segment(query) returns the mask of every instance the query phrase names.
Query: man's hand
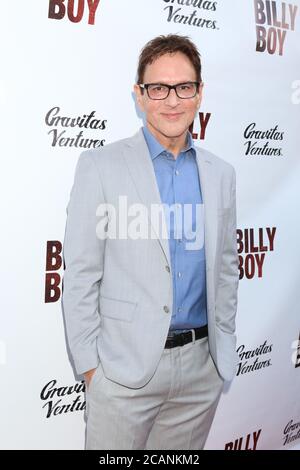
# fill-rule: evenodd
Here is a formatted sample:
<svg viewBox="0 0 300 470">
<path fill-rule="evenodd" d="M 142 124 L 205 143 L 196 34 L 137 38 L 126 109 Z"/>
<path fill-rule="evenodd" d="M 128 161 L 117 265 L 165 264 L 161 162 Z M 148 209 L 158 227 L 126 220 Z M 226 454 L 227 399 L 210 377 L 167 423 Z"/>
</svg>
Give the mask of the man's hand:
<svg viewBox="0 0 300 470">
<path fill-rule="evenodd" d="M 85 381 L 87 386 L 88 387 L 93 376 L 96 370 L 96 368 L 92 369 L 83 374 L 84 376 Z"/>
</svg>

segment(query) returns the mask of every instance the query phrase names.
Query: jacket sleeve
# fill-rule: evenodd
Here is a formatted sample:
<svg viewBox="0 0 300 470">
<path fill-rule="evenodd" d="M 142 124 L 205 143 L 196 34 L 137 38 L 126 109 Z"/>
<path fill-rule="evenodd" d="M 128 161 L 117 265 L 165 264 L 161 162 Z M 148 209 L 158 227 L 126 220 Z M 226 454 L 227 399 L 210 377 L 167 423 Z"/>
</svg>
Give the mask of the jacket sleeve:
<svg viewBox="0 0 300 470">
<path fill-rule="evenodd" d="M 105 202 L 99 174 L 92 153 L 88 151 L 80 155 L 76 168 L 74 181 L 67 209 L 67 217 L 63 248 L 63 254 L 65 269 L 63 279 L 62 308 L 64 316 L 67 340 L 77 373 L 81 374 L 98 366 L 99 360 L 97 349 L 97 338 L 100 326 L 99 299 L 99 286 L 103 275 L 105 240 L 97 237 L 96 230 L 97 219 L 96 210 L 99 204 Z"/>
<path fill-rule="evenodd" d="M 222 254 L 221 264 L 216 303 L 216 320 L 220 329 L 226 333 L 230 334 L 234 334 L 235 330 L 235 320 L 237 309 L 237 294 L 239 278 L 238 261 L 236 228 L 236 177 L 234 168 L 232 166 L 231 191 L 231 198 L 230 207 L 228 211 L 228 218 Z"/>
</svg>

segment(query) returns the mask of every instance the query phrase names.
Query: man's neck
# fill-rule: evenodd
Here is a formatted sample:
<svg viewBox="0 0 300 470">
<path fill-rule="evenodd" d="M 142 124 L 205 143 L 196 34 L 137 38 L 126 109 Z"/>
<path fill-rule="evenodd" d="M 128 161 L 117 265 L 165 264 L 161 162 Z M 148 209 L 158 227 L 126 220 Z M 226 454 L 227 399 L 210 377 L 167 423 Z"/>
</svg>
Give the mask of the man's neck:
<svg viewBox="0 0 300 470">
<path fill-rule="evenodd" d="M 173 155 L 175 159 L 177 158 L 181 151 L 185 149 L 187 144 L 188 132 L 187 130 L 184 134 L 183 134 L 177 137 L 169 137 L 165 136 L 157 131 L 151 124 L 147 123 L 147 127 L 149 131 L 164 148 Z"/>
</svg>

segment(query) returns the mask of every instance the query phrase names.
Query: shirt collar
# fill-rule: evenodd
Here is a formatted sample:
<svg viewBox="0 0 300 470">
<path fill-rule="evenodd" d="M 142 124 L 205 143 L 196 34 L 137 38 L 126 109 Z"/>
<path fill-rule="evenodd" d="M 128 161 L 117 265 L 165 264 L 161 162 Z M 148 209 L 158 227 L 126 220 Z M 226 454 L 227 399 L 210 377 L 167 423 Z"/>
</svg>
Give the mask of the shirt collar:
<svg viewBox="0 0 300 470">
<path fill-rule="evenodd" d="M 147 126 L 143 126 L 142 130 L 150 153 L 151 159 L 153 160 L 163 152 L 167 150 L 158 142 L 158 141 L 149 130 Z M 195 148 L 193 140 L 190 132 L 188 132 L 187 137 L 187 144 L 186 148 L 181 152 L 186 152 L 190 150 L 194 150 L 192 151 L 195 152 Z"/>
</svg>

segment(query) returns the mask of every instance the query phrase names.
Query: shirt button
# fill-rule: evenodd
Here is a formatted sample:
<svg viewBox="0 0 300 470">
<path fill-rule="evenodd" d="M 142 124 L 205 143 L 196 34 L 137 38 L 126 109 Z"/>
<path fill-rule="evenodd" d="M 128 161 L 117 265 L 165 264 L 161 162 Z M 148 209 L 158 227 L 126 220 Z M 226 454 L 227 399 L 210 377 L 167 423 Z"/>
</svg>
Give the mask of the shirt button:
<svg viewBox="0 0 300 470">
<path fill-rule="evenodd" d="M 169 313 L 169 309 L 168 306 L 165 305 L 163 308 L 166 313 Z"/>
<path fill-rule="evenodd" d="M 167 264 L 165 267 L 165 268 L 167 272 L 170 272 L 170 268 Z"/>
<path fill-rule="evenodd" d="M 177 170 L 175 170 L 175 174 L 178 175 L 179 175 L 179 171 Z"/>
<path fill-rule="evenodd" d="M 183 275 L 182 274 L 181 272 L 178 272 L 178 276 L 179 278 Z"/>
</svg>

